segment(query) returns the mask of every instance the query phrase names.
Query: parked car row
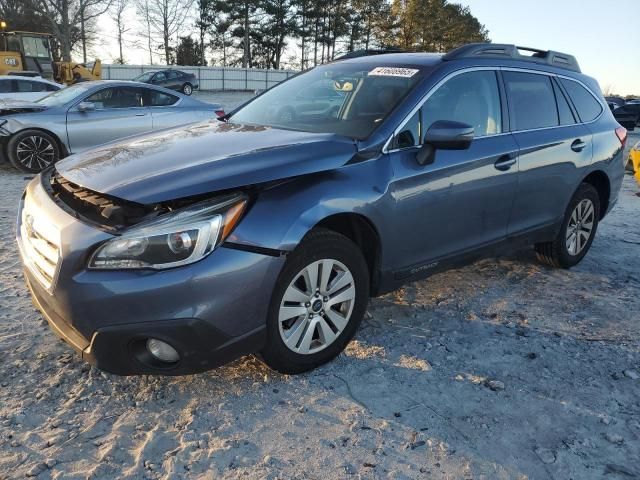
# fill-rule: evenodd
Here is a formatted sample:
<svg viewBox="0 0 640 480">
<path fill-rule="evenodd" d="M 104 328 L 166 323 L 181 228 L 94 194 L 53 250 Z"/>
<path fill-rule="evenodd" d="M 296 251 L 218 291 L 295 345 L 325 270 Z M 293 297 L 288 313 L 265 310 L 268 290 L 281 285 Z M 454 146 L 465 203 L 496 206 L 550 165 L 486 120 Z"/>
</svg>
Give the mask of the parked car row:
<svg viewBox="0 0 640 480">
<path fill-rule="evenodd" d="M 320 66 L 277 85 L 221 118 L 127 138 L 94 148 L 88 146 L 106 141 L 104 129 L 133 134 L 137 120 L 162 129 L 185 109 L 189 118 L 199 111 L 206 118 L 212 108 L 188 102 L 188 97 L 158 87 L 122 82 L 103 82 L 69 88 L 32 105 L 31 111 L 5 116 L 0 129 L 6 133 L 15 165 L 34 170 L 54 162 L 58 149 L 79 152 L 38 175 L 28 185 L 19 210 L 17 239 L 31 295 L 54 331 L 89 362 L 115 374 L 186 374 L 207 370 L 248 353 L 258 353 L 271 368 L 291 374 L 310 370 L 336 357 L 352 339 L 365 313 L 370 297 L 389 292 L 406 283 L 472 259 L 531 244 L 542 262 L 565 269 L 578 264 L 589 251 L 599 224 L 616 203 L 624 175 L 626 130 L 616 121 L 594 79 L 582 73 L 573 55 L 535 49 L 525 56 L 516 45 L 471 44 L 444 55 L 391 53 L 341 60 Z M 31 126 L 44 124 L 61 128 L 45 136 Z"/>
<path fill-rule="evenodd" d="M 104 80 L 79 83 L 57 91 L 34 102 L 6 100 L 0 104 L 0 142 L 6 158 L 17 168 L 26 172 L 38 172 L 64 157 L 113 140 L 207 119 L 214 119 L 224 114 L 223 106 L 216 104 L 206 103 L 170 90 L 137 82 Z"/>
</svg>

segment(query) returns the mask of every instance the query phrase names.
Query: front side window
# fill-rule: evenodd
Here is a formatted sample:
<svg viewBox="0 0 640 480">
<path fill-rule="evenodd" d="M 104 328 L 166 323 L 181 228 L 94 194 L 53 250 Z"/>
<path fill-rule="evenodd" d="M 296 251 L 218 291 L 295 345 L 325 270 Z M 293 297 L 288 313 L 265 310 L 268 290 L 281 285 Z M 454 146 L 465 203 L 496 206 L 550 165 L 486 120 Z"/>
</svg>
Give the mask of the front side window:
<svg viewBox="0 0 640 480">
<path fill-rule="evenodd" d="M 89 97 L 84 101 L 94 103 L 97 110 L 107 109 L 128 108 L 142 107 L 142 93 L 139 88 L 131 87 L 111 87 L 100 90 Z"/>
<path fill-rule="evenodd" d="M 381 66 L 372 62 L 362 63 L 338 62 L 315 68 L 292 78 L 268 90 L 240 109 L 231 116 L 229 121 L 234 123 L 265 126 L 306 132 L 333 133 L 357 139 L 367 138 L 404 99 L 409 92 L 419 83 L 428 67 L 418 66 Z M 307 108 L 311 93 L 322 92 L 324 105 L 316 105 L 312 108 Z M 306 91 L 304 97 L 299 94 Z"/>
<path fill-rule="evenodd" d="M 178 72 L 174 71 L 170 71 L 168 72 L 167 73 L 167 78 L 172 80 L 173 79 L 177 79 L 179 76 Z"/>
<path fill-rule="evenodd" d="M 12 91 L 12 80 L 7 79 L 5 80 L 0 80 L 0 93 L 11 93 Z"/>
<path fill-rule="evenodd" d="M 506 71 L 503 74 L 512 115 L 511 116 L 512 129 L 517 131 L 558 126 L 559 123 L 555 97 L 550 76 L 544 75 L 519 72 Z"/>
<path fill-rule="evenodd" d="M 594 98 L 592 94 L 577 82 L 562 78 L 561 81 L 568 93 L 575 107 L 582 122 L 589 122 L 594 120 L 599 116 L 602 111 L 602 105 Z"/>
<path fill-rule="evenodd" d="M 411 118 L 402 128 L 400 132 L 395 136 L 392 145 L 392 149 L 398 149 L 415 147 L 420 145 L 422 140 L 421 123 L 421 111 L 417 111 Z"/>
<path fill-rule="evenodd" d="M 424 129 L 425 133 L 434 122 L 441 120 L 457 121 L 474 127 L 474 136 L 480 137 L 502 133 L 502 124 L 501 105 L 496 73 L 492 71 L 475 71 L 457 75 L 449 80 L 427 99 L 422 108 Z"/>
<path fill-rule="evenodd" d="M 159 72 L 154 76 L 153 81 L 156 82 L 161 82 L 166 80 L 166 78 L 165 73 L 161 72 Z"/>
</svg>

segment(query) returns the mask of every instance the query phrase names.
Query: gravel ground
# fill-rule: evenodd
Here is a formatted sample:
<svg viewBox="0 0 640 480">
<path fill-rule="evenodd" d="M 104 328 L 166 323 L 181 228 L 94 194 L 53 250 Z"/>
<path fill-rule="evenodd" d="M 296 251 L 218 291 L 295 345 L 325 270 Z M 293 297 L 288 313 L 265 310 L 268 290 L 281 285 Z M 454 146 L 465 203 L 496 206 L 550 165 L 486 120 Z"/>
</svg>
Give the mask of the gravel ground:
<svg viewBox="0 0 640 480">
<path fill-rule="evenodd" d="M 631 177 L 626 177 L 619 204 L 601 225 L 590 253 L 581 264 L 569 271 L 552 269 L 538 263 L 531 251 L 481 262 L 431 277 L 373 301 L 357 337 L 336 361 L 311 373 L 293 377 L 275 374 L 251 356 L 205 374 L 176 378 L 154 377 L 115 377 L 88 366 L 52 334 L 28 298 L 14 241 L 14 216 L 26 177 L 3 165 L 0 178 L 0 479 L 33 476 L 43 479 L 107 478 L 386 479 L 446 478 L 627 479 L 640 477 L 640 224 L 638 188 Z"/>
</svg>

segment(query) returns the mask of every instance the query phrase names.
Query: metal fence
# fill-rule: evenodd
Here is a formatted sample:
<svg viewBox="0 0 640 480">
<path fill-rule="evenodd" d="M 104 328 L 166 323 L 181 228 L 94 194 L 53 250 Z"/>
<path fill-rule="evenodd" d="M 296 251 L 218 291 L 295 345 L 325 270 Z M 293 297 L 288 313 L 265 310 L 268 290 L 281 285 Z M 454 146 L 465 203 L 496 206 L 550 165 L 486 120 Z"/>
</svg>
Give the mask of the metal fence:
<svg viewBox="0 0 640 480">
<path fill-rule="evenodd" d="M 194 74 L 199 81 L 199 89 L 204 90 L 222 90 L 251 91 L 268 88 L 288 78 L 298 72 L 287 70 L 274 70 L 247 68 L 213 67 L 195 67 L 179 66 L 175 69 Z M 129 80 L 147 71 L 156 70 L 167 67 L 148 65 L 130 65 L 102 64 L 102 79 Z"/>
</svg>

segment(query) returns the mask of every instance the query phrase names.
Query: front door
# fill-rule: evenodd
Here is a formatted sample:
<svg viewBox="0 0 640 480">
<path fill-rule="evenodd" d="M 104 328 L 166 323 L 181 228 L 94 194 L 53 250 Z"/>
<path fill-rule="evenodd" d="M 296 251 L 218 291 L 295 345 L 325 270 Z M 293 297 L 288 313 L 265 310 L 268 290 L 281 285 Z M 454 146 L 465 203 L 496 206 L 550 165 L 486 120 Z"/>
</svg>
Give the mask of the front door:
<svg viewBox="0 0 640 480">
<path fill-rule="evenodd" d="M 405 266 L 395 274 L 397 278 L 406 277 L 437 265 L 445 257 L 460 254 L 505 238 L 516 190 L 517 178 L 517 145 L 512 135 L 503 131 L 502 109 L 496 73 L 489 69 L 458 74 L 450 79 L 431 95 L 392 142 L 390 154 L 395 179 L 391 186 L 391 194 L 396 202 L 395 232 L 396 243 L 394 264 Z M 415 159 L 425 132 L 437 120 L 452 120 L 467 123 L 475 128 L 475 138 L 468 150 L 437 150 L 431 164 L 420 166 Z"/>
<path fill-rule="evenodd" d="M 80 112 L 77 105 L 70 108 L 67 114 L 67 130 L 71 153 L 76 153 L 95 146 L 121 138 L 151 131 L 152 127 L 152 119 L 148 108 L 144 106 L 142 90 L 137 87 L 122 86 L 105 88 L 88 96 L 82 101 L 93 103 L 95 110 Z"/>
</svg>

